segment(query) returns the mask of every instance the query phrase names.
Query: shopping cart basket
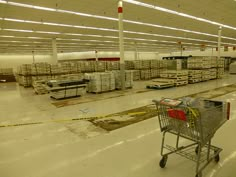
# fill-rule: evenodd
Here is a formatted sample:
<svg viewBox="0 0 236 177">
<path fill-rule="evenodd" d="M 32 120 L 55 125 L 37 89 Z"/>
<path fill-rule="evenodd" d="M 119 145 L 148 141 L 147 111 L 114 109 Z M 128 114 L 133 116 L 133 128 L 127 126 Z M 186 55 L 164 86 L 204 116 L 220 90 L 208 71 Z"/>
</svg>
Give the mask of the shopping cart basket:
<svg viewBox="0 0 236 177">
<path fill-rule="evenodd" d="M 160 128 L 163 133 L 161 148 L 161 152 L 162 158 L 159 164 L 161 168 L 165 167 L 169 155 L 175 153 L 195 162 L 196 164 L 196 177 L 201 177 L 203 169 L 213 160 L 219 162 L 220 158 L 219 154 L 222 150 L 221 148 L 211 145 L 211 140 L 216 132 L 229 118 L 230 104 L 226 102 L 198 99 L 188 98 L 188 100 L 191 100 L 191 104 L 186 102 L 185 99 L 175 100 L 166 98 L 159 101 L 153 100 L 156 105 L 157 109 Z M 165 136 L 167 132 L 176 136 L 176 142 L 174 146 L 169 145 L 165 143 Z M 187 144 L 189 145 L 180 146 L 180 138 L 189 139 L 191 143 Z M 196 102 L 193 104 L 194 100 Z"/>
</svg>

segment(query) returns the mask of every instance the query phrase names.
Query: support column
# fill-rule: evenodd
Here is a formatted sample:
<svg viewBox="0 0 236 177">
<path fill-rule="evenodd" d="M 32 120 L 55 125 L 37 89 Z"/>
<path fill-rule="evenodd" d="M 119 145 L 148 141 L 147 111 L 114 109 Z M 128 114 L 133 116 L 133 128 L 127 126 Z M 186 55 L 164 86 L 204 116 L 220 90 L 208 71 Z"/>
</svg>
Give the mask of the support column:
<svg viewBox="0 0 236 177">
<path fill-rule="evenodd" d="M 221 56 L 221 49 L 220 51 L 221 47 L 221 37 L 222 31 L 222 27 L 220 26 L 218 30 L 218 56 L 217 54 L 219 60 Z"/>
<path fill-rule="evenodd" d="M 139 59 L 138 52 L 137 43 L 135 43 L 135 60 L 138 60 Z"/>
<path fill-rule="evenodd" d="M 57 45 L 56 38 L 52 39 L 52 64 L 57 64 L 58 62 L 57 49 Z"/>
<path fill-rule="evenodd" d="M 95 50 L 95 60 L 98 61 L 98 52 L 99 51 Z"/>
<path fill-rule="evenodd" d="M 35 55 L 34 51 L 32 51 L 33 63 L 34 65 L 35 61 Z"/>
<path fill-rule="evenodd" d="M 119 26 L 119 41 L 120 57 L 120 65 L 121 87 L 122 90 L 125 90 L 125 71 L 124 54 L 124 45 L 123 28 L 123 4 L 122 0 L 119 0 L 118 5 L 118 10 Z"/>
</svg>

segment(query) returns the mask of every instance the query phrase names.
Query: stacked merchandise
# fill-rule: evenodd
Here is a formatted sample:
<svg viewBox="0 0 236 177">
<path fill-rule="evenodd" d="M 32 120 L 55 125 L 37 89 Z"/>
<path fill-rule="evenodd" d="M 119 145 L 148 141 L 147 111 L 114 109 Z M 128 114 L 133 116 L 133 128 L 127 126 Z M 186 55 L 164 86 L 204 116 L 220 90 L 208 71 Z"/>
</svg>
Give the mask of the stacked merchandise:
<svg viewBox="0 0 236 177">
<path fill-rule="evenodd" d="M 72 73 L 72 63 L 70 62 L 62 62 L 62 64 L 61 62 L 59 66 L 61 69 L 62 73 L 67 74 Z"/>
<path fill-rule="evenodd" d="M 115 90 L 115 78 L 114 73 L 110 72 L 103 72 L 99 73 L 86 73 L 85 75 L 85 79 L 89 80 L 88 87 L 88 92 L 94 93 L 98 93 L 110 91 Z"/>
<path fill-rule="evenodd" d="M 219 59 L 217 59 L 217 78 L 222 78 L 224 75 L 225 61 L 225 59 L 221 58 Z"/>
<path fill-rule="evenodd" d="M 38 81 L 33 81 L 33 84 L 32 85 L 34 90 L 36 94 L 44 94 L 48 93 L 48 89 L 46 85 L 46 81 L 44 80 L 36 80 Z"/>
<path fill-rule="evenodd" d="M 188 60 L 188 69 L 196 70 L 194 69 L 202 70 L 202 81 L 207 81 L 211 79 L 216 79 L 217 77 L 217 70 L 215 69 L 217 65 L 217 61 L 216 58 L 208 57 L 193 57 L 189 59 Z"/>
<path fill-rule="evenodd" d="M 203 70 L 202 71 L 202 81 L 207 81 L 211 79 L 211 73 L 209 69 L 205 70 L 207 69 Z"/>
<path fill-rule="evenodd" d="M 140 71 L 138 70 L 131 70 L 133 73 L 133 80 L 136 81 L 141 79 Z"/>
<path fill-rule="evenodd" d="M 13 70 L 12 68 L 0 68 L 0 82 L 15 82 L 16 80 L 14 75 Z"/>
<path fill-rule="evenodd" d="M 211 68 L 210 70 L 209 68 L 210 75 L 210 79 L 217 79 L 217 69 L 215 68 Z"/>
<path fill-rule="evenodd" d="M 134 63 L 134 61 L 125 61 L 125 69 L 128 70 L 133 70 L 135 68 Z"/>
<path fill-rule="evenodd" d="M 150 60 L 135 60 L 134 63 L 134 67 L 136 70 L 149 69 L 150 69 Z"/>
<path fill-rule="evenodd" d="M 58 65 L 51 65 L 50 68 L 50 74 L 53 75 L 58 75 L 63 73 L 61 69 Z"/>
<path fill-rule="evenodd" d="M 81 73 L 82 72 L 94 72 L 95 70 L 95 65 L 93 61 L 82 61 L 84 62 L 80 62 Z"/>
<path fill-rule="evenodd" d="M 32 84 L 32 77 L 30 76 L 18 75 L 18 78 L 17 79 L 19 84 L 25 87 L 30 87 Z"/>
<path fill-rule="evenodd" d="M 151 74 L 151 78 L 155 78 L 159 77 L 159 70 L 157 69 L 152 69 L 150 70 Z"/>
<path fill-rule="evenodd" d="M 107 61 L 109 62 L 106 62 L 106 70 L 110 71 L 115 70 L 119 70 L 120 68 L 120 63 L 118 61 L 114 61 L 113 63 L 113 61 L 111 62 Z"/>
<path fill-rule="evenodd" d="M 106 66 L 106 62 L 100 61 L 96 61 L 95 63 L 94 61 L 95 71 L 96 72 L 105 72 Z"/>
<path fill-rule="evenodd" d="M 132 88 L 133 86 L 133 82 L 134 84 L 133 79 L 133 71 L 127 70 L 125 72 L 125 88 Z M 121 80 L 120 71 L 115 71 L 113 72 L 115 76 L 115 88 L 117 89 L 121 89 Z"/>
<path fill-rule="evenodd" d="M 17 74 L 18 72 L 17 79 L 20 85 L 25 86 L 23 87 L 27 87 L 31 86 L 32 82 L 31 73 L 31 64 L 25 64 L 21 65 L 21 66 L 17 68 Z"/>
<path fill-rule="evenodd" d="M 202 81 L 202 70 L 188 70 L 188 82 L 192 84 L 193 83 L 197 83 Z"/>
<path fill-rule="evenodd" d="M 175 80 L 175 86 L 180 86 L 189 84 L 188 83 L 188 70 L 168 70 L 161 73 L 161 78 L 171 79 Z"/>
<path fill-rule="evenodd" d="M 36 64 L 32 64 L 31 67 L 31 75 L 50 75 L 51 73 L 51 65 L 47 63 L 34 63 Z"/>
<path fill-rule="evenodd" d="M 140 79 L 143 80 L 150 80 L 151 78 L 151 70 L 147 69 L 148 70 L 140 70 Z"/>
</svg>

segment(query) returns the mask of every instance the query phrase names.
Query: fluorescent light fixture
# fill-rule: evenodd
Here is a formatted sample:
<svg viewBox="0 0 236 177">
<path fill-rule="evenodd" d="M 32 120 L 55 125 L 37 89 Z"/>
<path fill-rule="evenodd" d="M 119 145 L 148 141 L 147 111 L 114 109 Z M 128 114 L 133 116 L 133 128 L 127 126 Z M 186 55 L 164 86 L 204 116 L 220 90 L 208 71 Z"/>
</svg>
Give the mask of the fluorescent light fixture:
<svg viewBox="0 0 236 177">
<path fill-rule="evenodd" d="M 51 23 L 45 22 L 29 21 L 17 19 L 4 18 L 3 20 L 18 22 L 29 23 L 44 24 L 56 26 L 56 25 L 70 27 L 82 28 L 89 29 L 101 30 L 118 32 L 118 30 L 113 29 L 99 28 L 83 26 L 78 26 L 62 24 Z M 189 38 L 174 36 L 166 35 L 154 34 L 141 32 L 129 31 L 124 31 L 125 33 L 134 34 L 144 35 L 160 37 L 171 38 L 175 39 L 188 40 L 203 42 L 213 43 L 217 43 L 216 41 L 212 41 L 199 39 L 193 38 Z M 76 33 L 66 33 L 52 32 L 36 31 L 34 31 L 38 33 L 53 34 L 57 35 L 60 34 L 68 35 L 81 36 L 96 37 L 100 37 L 113 38 L 115 39 L 119 37 L 115 36 L 111 36 L 95 35 L 78 34 Z M 26 31 L 20 31 L 23 32 L 28 32 Z M 15 31 L 17 31 L 16 29 Z"/>
<path fill-rule="evenodd" d="M 122 0 L 125 2 L 136 5 L 152 9 L 164 12 L 171 14 L 172 14 L 188 18 L 203 22 L 214 25 L 221 26 L 225 28 L 230 28 L 228 29 L 236 30 L 236 27 L 231 26 L 220 23 L 213 21 L 202 18 L 197 17 L 187 14 L 179 12 L 165 8 L 149 4 L 137 1 L 131 0 Z"/>
<path fill-rule="evenodd" d="M 10 5 L 23 7 L 37 9 L 41 10 L 57 12 L 62 13 L 66 13 L 81 16 L 96 18 L 101 19 L 116 21 L 119 21 L 117 20 L 119 19 L 110 17 L 88 14 L 79 12 L 75 12 L 66 10 L 49 8 L 40 6 L 36 6 L 27 4 L 12 2 L 10 1 L 0 0 L 0 3 L 2 3 Z M 236 30 L 236 28 L 226 25 L 208 20 L 206 19 L 200 18 L 186 14 L 164 8 L 161 7 L 148 4 L 132 0 L 122 0 L 125 2 L 141 6 L 154 9 L 165 12 L 181 16 L 189 18 L 219 26 Z M 153 24 L 140 22 L 128 20 L 124 20 L 124 22 L 136 24 L 141 25 L 150 26 L 159 28 L 163 28 L 173 30 L 183 31 L 184 32 L 197 34 L 210 36 L 215 37 L 219 37 L 216 35 L 206 33 L 189 30 L 178 28 L 171 27 Z M 234 38 L 227 37 L 224 39 L 230 39 L 235 40 Z M 52 25 L 56 25 L 54 24 L 49 24 Z M 58 26 L 60 25 L 59 23 Z"/>
</svg>

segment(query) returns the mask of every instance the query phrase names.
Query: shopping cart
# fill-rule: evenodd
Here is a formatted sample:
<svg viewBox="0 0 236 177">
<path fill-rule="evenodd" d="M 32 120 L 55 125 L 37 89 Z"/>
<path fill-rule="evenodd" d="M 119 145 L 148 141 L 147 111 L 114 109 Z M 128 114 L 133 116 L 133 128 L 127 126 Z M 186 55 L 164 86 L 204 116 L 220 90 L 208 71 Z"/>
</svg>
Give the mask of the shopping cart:
<svg viewBox="0 0 236 177">
<path fill-rule="evenodd" d="M 161 148 L 161 154 L 162 158 L 159 164 L 161 168 L 165 167 L 169 155 L 175 153 L 186 158 L 195 162 L 196 164 L 196 177 L 202 177 L 202 172 L 205 167 L 212 161 L 219 162 L 220 158 L 219 154 L 222 150 L 221 148 L 211 145 L 211 140 L 216 132 L 229 118 L 230 108 L 230 104 L 226 102 L 207 100 L 199 99 L 187 98 L 176 100 L 166 98 L 159 101 L 153 100 L 156 105 L 159 119 L 160 129 L 163 133 Z M 172 134 L 176 136 L 176 141 L 173 146 L 165 143 L 166 133 Z M 180 138 L 184 138 L 185 140 L 190 140 L 186 146 L 186 141 L 180 143 Z M 184 144 L 182 147 L 180 144 Z"/>
</svg>

